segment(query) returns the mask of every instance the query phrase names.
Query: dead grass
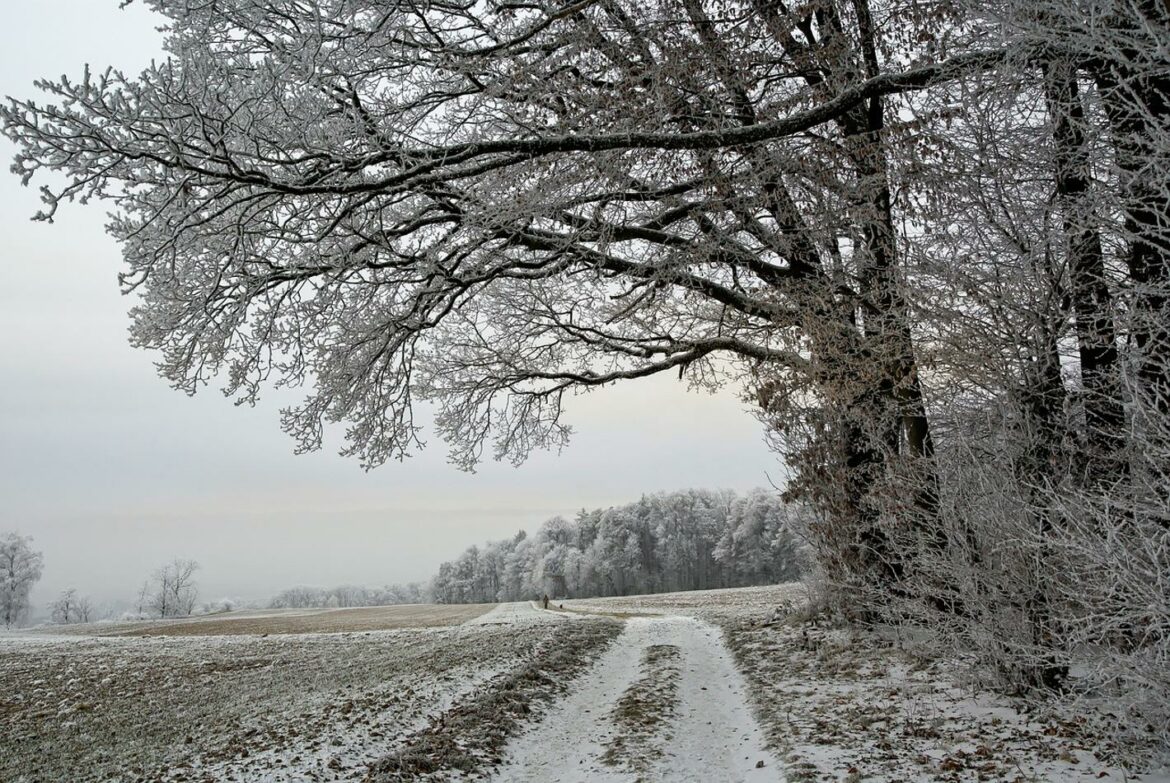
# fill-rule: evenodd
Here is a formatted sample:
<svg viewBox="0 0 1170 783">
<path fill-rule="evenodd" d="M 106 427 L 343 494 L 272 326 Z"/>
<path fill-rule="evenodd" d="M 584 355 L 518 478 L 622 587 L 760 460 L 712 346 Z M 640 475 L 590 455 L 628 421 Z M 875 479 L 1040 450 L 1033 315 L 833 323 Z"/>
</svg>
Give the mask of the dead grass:
<svg viewBox="0 0 1170 783">
<path fill-rule="evenodd" d="M 620 766 L 638 775 L 640 781 L 652 762 L 662 757 L 662 745 L 672 738 L 666 731 L 666 725 L 675 714 L 678 698 L 678 686 L 681 675 L 681 654 L 678 646 L 657 644 L 648 647 L 644 650 L 640 678 L 630 685 L 618 700 L 611 714 L 617 732 L 605 744 L 606 750 L 601 759 L 610 766 Z"/>
</svg>

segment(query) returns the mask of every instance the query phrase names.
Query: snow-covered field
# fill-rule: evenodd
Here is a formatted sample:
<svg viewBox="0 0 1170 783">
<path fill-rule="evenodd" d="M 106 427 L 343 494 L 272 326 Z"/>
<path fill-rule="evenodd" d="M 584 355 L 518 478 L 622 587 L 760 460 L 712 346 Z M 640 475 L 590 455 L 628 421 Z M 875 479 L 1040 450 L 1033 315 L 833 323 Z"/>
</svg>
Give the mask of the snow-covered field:
<svg viewBox="0 0 1170 783">
<path fill-rule="evenodd" d="M 293 634 L 350 632 L 458 625 L 490 611 L 494 604 L 439 605 L 425 604 L 399 605 L 334 609 L 288 609 L 244 610 L 190 618 L 120 622 L 106 622 L 45 628 L 49 632 L 107 636 L 111 635 L 196 636 L 254 634 Z"/>
<path fill-rule="evenodd" d="M 558 781 L 984 781 L 1167 780 L 1127 776 L 1116 763 L 1115 748 L 1089 715 L 1058 709 L 1038 711 L 963 683 L 961 666 L 905 651 L 882 637 L 800 623 L 790 613 L 806 599 L 802 585 L 562 602 L 546 613 L 531 603 L 473 607 L 398 608 L 402 625 L 432 622 L 437 626 L 319 632 L 394 624 L 392 609 L 349 613 L 285 612 L 231 616 L 198 622 L 105 627 L 106 636 L 0 635 L 0 782 L 79 781 L 462 781 L 492 779 L 507 783 Z"/>
<path fill-rule="evenodd" d="M 7 783 L 81 783 L 85 781 L 290 781 L 361 780 L 371 764 L 403 748 L 462 705 L 492 691 L 499 680 L 558 643 L 564 628 L 582 626 L 545 615 L 549 621 L 334 633 L 279 633 L 266 617 L 262 633 L 196 636 L 185 626 L 177 636 L 140 635 L 146 630 L 136 625 L 137 636 L 83 637 L 47 633 L 0 636 L 0 781 Z M 452 619 L 447 607 L 428 607 L 440 623 Z M 222 634 L 230 617 L 206 627 Z M 587 644 L 572 653 L 592 656 Z M 463 615 L 479 616 L 487 606 Z"/>
<path fill-rule="evenodd" d="M 682 615 L 723 620 L 734 617 L 760 618 L 777 612 L 786 613 L 800 607 L 807 601 L 808 591 L 802 583 L 791 583 L 782 585 L 723 589 L 617 597 L 569 600 L 556 603 L 568 610 L 617 614 Z"/>
</svg>

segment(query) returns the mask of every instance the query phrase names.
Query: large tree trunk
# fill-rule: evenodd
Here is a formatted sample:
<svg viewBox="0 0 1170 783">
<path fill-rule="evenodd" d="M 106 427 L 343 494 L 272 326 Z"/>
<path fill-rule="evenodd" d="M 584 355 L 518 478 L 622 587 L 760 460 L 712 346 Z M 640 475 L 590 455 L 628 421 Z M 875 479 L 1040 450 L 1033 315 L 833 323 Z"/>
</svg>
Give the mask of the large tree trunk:
<svg viewBox="0 0 1170 783">
<path fill-rule="evenodd" d="M 1145 31 L 1151 31 L 1163 41 L 1170 41 L 1170 11 L 1155 0 L 1139 0 L 1134 7 L 1143 18 L 1135 20 L 1123 10 L 1116 34 L 1119 44 L 1095 60 L 1095 77 L 1111 128 L 1120 178 L 1121 200 L 1130 245 L 1125 257 L 1134 290 L 1133 338 L 1141 356 L 1138 371 L 1141 401 L 1153 415 L 1170 415 L 1170 208 L 1170 178 L 1165 165 L 1170 156 L 1170 66 L 1160 58 L 1156 47 L 1148 51 L 1142 43 Z"/>
<path fill-rule="evenodd" d="M 885 123 L 883 98 L 875 95 L 866 105 L 842 117 L 840 123 L 858 180 L 866 264 L 860 270 L 862 295 L 872 310 L 865 322 L 867 337 L 886 362 L 880 389 L 889 396 L 894 419 L 887 445 L 893 453 L 902 454 L 910 468 L 915 509 L 913 522 L 927 546 L 941 553 L 948 548 L 947 534 L 938 520 L 939 490 L 932 439 L 912 336 L 910 307 L 902 291 L 886 149 L 883 137 Z M 865 78 L 876 78 L 880 73 L 875 29 L 867 0 L 851 0 L 856 16 Z"/>
<path fill-rule="evenodd" d="M 1110 483 L 1124 476 L 1125 415 L 1122 398 L 1119 360 L 1112 306 L 1091 183 L 1090 155 L 1083 130 L 1085 118 L 1074 67 L 1066 62 L 1052 62 L 1044 66 L 1045 96 L 1052 124 L 1056 192 L 1062 213 L 1068 258 L 1068 277 L 1076 328 L 1083 389 L 1087 452 L 1084 475 L 1092 483 Z"/>
<path fill-rule="evenodd" d="M 814 250 L 798 265 L 803 285 L 813 291 L 806 308 L 817 322 L 810 331 L 817 368 L 815 382 L 825 403 L 825 419 L 817 436 L 824 442 L 809 444 L 800 467 L 806 494 L 823 509 L 826 519 L 821 530 L 823 556 L 843 583 L 861 581 L 881 594 L 907 595 L 903 583 L 914 568 L 915 549 L 906 542 L 925 542 L 935 555 L 948 548 L 947 534 L 938 521 L 939 493 L 930 431 L 911 333 L 909 305 L 902 293 L 883 130 L 884 106 L 878 98 L 836 119 L 844 140 L 845 164 L 854 171 L 856 190 L 846 196 L 853 206 L 846 225 L 859 241 L 855 249 L 856 301 L 847 305 L 836 301 L 836 281 L 821 267 Z M 777 42 L 800 67 L 809 86 L 827 97 L 861 78 L 878 76 L 875 30 L 865 0 L 852 0 L 858 36 L 847 35 L 838 6 L 828 2 L 793 18 L 760 1 L 756 5 Z M 884 489 L 896 473 L 897 481 L 914 485 L 906 490 L 913 502 L 902 508 Z M 793 29 L 800 29 L 806 42 L 795 39 Z"/>
<path fill-rule="evenodd" d="M 1067 395 L 1062 376 L 1059 352 L 1063 313 L 1043 314 L 1036 330 L 1035 356 L 1025 369 L 1020 396 L 1021 435 L 1027 447 L 1016 466 L 1017 479 L 1031 498 L 1031 511 L 1035 518 L 1041 543 L 1037 557 L 1045 561 L 1052 557 L 1049 544 L 1056 527 L 1062 524 L 1061 514 L 1053 506 L 1053 493 L 1063 471 L 1062 443 L 1066 428 L 1064 412 Z M 1059 689 L 1069 672 L 1058 654 L 1061 636 L 1054 620 L 1049 596 L 1051 587 L 1042 564 L 1038 564 L 1031 594 L 1024 596 L 1023 610 L 1030 626 L 1033 655 L 1024 658 L 1023 685 L 1048 689 Z M 1050 269 L 1051 284 L 1058 285 L 1059 275 Z"/>
<path fill-rule="evenodd" d="M 1170 428 L 1166 425 L 1170 418 L 1170 65 L 1160 56 L 1170 42 L 1170 9 L 1156 0 L 1138 0 L 1132 5 L 1119 6 L 1118 18 L 1112 31 L 1115 45 L 1093 54 L 1094 76 L 1112 132 L 1121 206 L 1129 245 L 1125 256 L 1131 290 L 1130 339 L 1137 352 L 1133 424 L 1142 433 L 1143 448 L 1134 455 L 1133 470 L 1142 472 L 1140 483 L 1151 488 L 1156 497 L 1156 506 L 1164 509 L 1170 501 L 1170 487 L 1164 478 L 1170 471 Z M 1165 528 L 1170 528 L 1170 515 L 1157 511 L 1156 520 Z"/>
</svg>

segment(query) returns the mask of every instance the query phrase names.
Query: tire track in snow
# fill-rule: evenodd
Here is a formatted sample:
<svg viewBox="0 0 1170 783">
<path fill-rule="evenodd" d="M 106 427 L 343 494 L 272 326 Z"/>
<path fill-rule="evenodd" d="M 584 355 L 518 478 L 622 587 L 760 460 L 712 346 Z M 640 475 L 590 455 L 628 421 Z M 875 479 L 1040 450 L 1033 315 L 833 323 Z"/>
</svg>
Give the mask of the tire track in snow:
<svg viewBox="0 0 1170 783">
<path fill-rule="evenodd" d="M 562 702 L 551 709 L 540 723 L 512 741 L 505 751 L 505 762 L 494 779 L 500 783 L 581 783 L 637 780 L 694 783 L 776 782 L 783 779 L 780 766 L 765 748 L 766 740 L 745 700 L 745 686 L 717 629 L 692 617 L 630 618 L 622 635 Z M 644 650 L 653 645 L 673 645 L 680 649 L 680 676 L 674 717 L 661 729 L 674 737 L 662 746 L 662 758 L 648 759 L 641 774 L 607 765 L 602 761 L 607 749 L 622 730 L 614 725 L 611 714 L 620 697 L 641 677 Z"/>
</svg>

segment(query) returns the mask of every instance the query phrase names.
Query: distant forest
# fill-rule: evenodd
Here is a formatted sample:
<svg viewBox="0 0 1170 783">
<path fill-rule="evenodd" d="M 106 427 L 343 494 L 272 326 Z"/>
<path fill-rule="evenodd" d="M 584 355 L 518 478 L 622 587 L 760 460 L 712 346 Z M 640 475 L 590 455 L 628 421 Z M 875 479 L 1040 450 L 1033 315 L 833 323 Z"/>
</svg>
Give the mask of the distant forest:
<svg viewBox="0 0 1170 783">
<path fill-rule="evenodd" d="M 559 516 L 548 520 L 531 536 L 521 529 L 514 537 L 467 548 L 457 559 L 443 563 L 429 584 L 416 583 L 378 587 L 347 585 L 330 588 L 299 586 L 282 591 L 268 604 L 273 608 L 320 607 L 340 608 L 409 603 L 486 603 L 532 599 L 547 594 L 551 597 L 590 597 L 774 584 L 799 578 L 808 557 L 798 532 L 803 526 L 804 506 L 783 502 L 775 490 L 755 490 L 740 497 L 730 491 L 686 490 L 648 496 L 624 506 L 580 511 L 572 521 Z"/>
<path fill-rule="evenodd" d="M 383 587 L 370 587 L 355 585 L 343 585 L 331 588 L 300 586 L 284 590 L 271 600 L 269 608 L 298 608 L 313 607 L 342 608 L 399 604 L 424 603 L 429 601 L 425 585 L 417 583 L 402 585 L 396 584 Z"/>
<path fill-rule="evenodd" d="M 553 597 L 594 597 L 771 584 L 799 578 L 805 558 L 797 532 L 801 507 L 783 502 L 776 491 L 757 490 L 740 497 L 729 491 L 687 490 L 646 496 L 634 503 L 605 509 L 583 510 L 571 521 L 558 516 L 546 521 L 532 537 L 522 530 L 513 537 L 469 548 L 453 561 L 443 563 L 431 585 L 432 601 L 439 603 L 468 603 L 523 600 L 546 594 Z"/>
</svg>

